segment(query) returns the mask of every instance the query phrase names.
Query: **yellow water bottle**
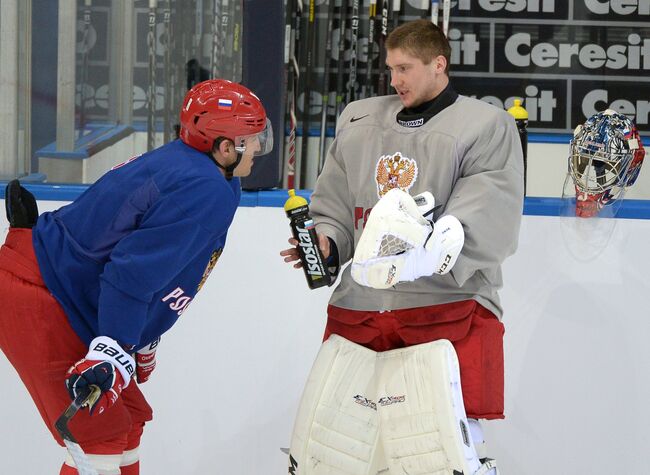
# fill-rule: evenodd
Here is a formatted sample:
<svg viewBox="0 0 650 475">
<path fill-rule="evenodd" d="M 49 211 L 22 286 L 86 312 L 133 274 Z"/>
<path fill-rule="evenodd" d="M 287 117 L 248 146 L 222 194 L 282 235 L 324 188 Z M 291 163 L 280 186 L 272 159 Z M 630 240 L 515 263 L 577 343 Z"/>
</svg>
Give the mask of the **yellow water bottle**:
<svg viewBox="0 0 650 475">
<path fill-rule="evenodd" d="M 528 142 L 527 138 L 528 114 L 525 108 L 521 105 L 522 101 L 519 99 L 515 99 L 514 104 L 508 111 L 515 119 L 519 134 L 523 151 L 524 167 L 524 195 L 526 188 L 527 152 L 527 146 Z"/>
<path fill-rule="evenodd" d="M 293 237 L 298 241 L 298 249 L 304 273 L 308 284 L 311 289 L 315 289 L 324 286 L 330 285 L 331 281 L 331 277 L 328 268 L 325 264 L 319 245 L 314 220 L 309 216 L 309 208 L 307 200 L 302 197 L 296 195 L 294 189 L 288 190 L 289 197 L 286 201 L 284 207 L 286 214 L 289 219 Z"/>
</svg>

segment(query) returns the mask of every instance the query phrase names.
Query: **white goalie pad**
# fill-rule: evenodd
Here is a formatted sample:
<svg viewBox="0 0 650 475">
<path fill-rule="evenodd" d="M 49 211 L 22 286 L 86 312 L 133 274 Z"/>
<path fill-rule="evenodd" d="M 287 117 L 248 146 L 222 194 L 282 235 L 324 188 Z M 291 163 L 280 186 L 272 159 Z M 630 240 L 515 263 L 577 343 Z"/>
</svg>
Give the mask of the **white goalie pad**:
<svg viewBox="0 0 650 475">
<path fill-rule="evenodd" d="M 472 440 L 463 402 L 457 356 L 451 343 L 445 340 L 380 353 L 376 353 L 333 334 L 322 346 L 308 379 L 295 422 L 289 458 L 289 475 L 422 475 L 436 473 L 477 475 L 486 473 L 495 466 L 493 460 L 481 466 Z"/>
<path fill-rule="evenodd" d="M 380 390 L 378 402 L 381 428 L 380 437 L 391 475 L 420 475 L 436 473 L 455 474 L 475 474 L 483 472 L 471 437 L 463 403 L 458 360 L 452 344 L 447 340 L 438 340 L 433 342 L 377 354 L 379 362 L 377 370 Z"/>
<path fill-rule="evenodd" d="M 351 271 L 353 279 L 360 284 L 379 289 L 388 288 L 400 281 L 400 276 L 406 264 L 405 258 L 409 251 L 423 247 L 432 232 L 431 222 L 424 218 L 413 197 L 401 189 L 395 188 L 387 192 L 373 208 L 355 250 Z"/>
<path fill-rule="evenodd" d="M 295 423 L 289 454 L 288 473 L 292 475 L 376 475 L 377 469 L 371 467 L 377 445 L 379 425 L 376 404 L 366 395 L 375 393 L 374 382 L 375 352 L 351 342 L 337 335 L 332 335 L 322 346 L 314 363 L 304 390 Z"/>
</svg>

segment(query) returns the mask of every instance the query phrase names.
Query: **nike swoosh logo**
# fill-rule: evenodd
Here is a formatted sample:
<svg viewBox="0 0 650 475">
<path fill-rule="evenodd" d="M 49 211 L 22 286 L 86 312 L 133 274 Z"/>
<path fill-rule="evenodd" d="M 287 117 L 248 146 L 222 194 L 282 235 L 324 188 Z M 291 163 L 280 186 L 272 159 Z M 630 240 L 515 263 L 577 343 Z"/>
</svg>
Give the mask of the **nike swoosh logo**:
<svg viewBox="0 0 650 475">
<path fill-rule="evenodd" d="M 369 114 L 367 114 L 360 117 L 354 117 L 354 116 L 350 119 L 350 123 L 352 123 L 362 119 L 369 116 Z"/>
</svg>

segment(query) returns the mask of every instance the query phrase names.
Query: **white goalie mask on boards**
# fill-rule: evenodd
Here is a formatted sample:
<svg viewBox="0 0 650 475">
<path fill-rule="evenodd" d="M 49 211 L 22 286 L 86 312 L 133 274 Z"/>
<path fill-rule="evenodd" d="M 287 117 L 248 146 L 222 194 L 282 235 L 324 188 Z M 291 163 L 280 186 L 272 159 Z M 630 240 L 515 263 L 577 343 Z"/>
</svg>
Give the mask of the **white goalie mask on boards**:
<svg viewBox="0 0 650 475">
<path fill-rule="evenodd" d="M 600 214 L 602 209 L 623 199 L 625 190 L 634 184 L 639 174 L 645 153 L 637 128 L 633 120 L 624 115 L 609 109 L 593 115 L 583 124 L 577 126 L 570 144 L 570 153 L 568 167 L 569 175 L 575 187 L 576 209 L 575 215 L 581 217 L 592 217 Z"/>
</svg>

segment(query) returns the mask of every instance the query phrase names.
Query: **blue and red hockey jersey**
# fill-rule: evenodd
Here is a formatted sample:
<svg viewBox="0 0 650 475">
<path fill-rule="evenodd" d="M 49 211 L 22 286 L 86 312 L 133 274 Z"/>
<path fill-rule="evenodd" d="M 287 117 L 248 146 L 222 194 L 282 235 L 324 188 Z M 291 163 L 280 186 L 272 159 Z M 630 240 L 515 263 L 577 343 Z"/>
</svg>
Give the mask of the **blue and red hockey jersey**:
<svg viewBox="0 0 650 475">
<path fill-rule="evenodd" d="M 113 168 L 103 176 L 72 203 L 52 212 L 43 213 L 33 229 L 33 242 L 40 269 L 47 287 L 66 312 L 72 327 L 84 342 L 89 343 L 95 336 L 106 335 L 136 350 L 154 340 L 173 325 L 202 286 L 223 250 L 228 230 L 240 200 L 240 181 L 236 177 L 228 182 L 210 157 L 177 140 Z"/>
</svg>

